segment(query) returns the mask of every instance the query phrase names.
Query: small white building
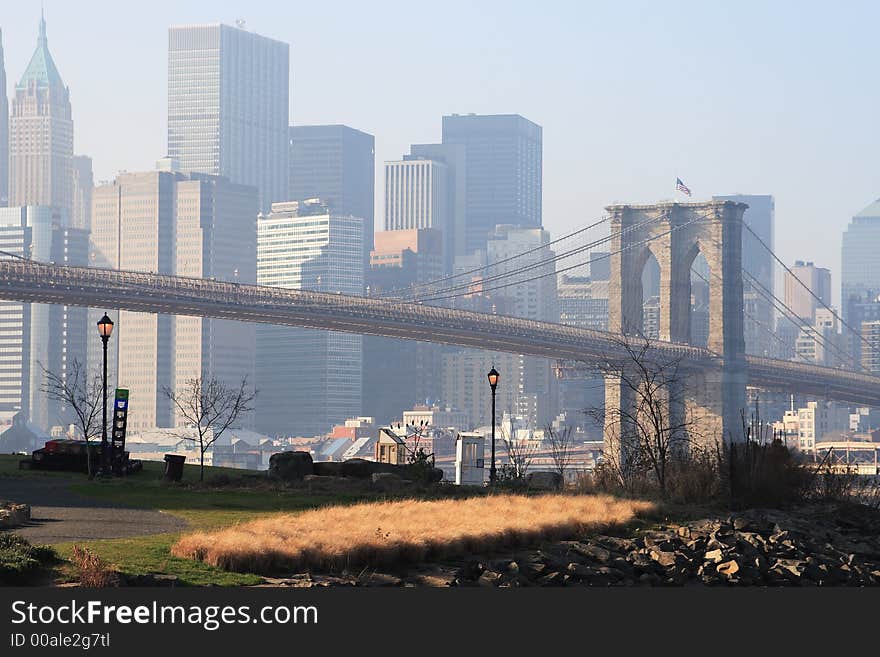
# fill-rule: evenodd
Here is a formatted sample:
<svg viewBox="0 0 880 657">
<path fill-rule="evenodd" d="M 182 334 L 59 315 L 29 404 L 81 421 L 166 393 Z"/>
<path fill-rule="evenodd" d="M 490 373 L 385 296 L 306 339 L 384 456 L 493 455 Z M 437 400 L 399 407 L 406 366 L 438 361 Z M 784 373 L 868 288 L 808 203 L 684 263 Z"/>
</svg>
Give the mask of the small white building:
<svg viewBox="0 0 880 657">
<path fill-rule="evenodd" d="M 455 481 L 456 485 L 483 485 L 485 469 L 485 439 L 483 435 L 478 433 L 458 433 L 456 440 Z"/>
</svg>

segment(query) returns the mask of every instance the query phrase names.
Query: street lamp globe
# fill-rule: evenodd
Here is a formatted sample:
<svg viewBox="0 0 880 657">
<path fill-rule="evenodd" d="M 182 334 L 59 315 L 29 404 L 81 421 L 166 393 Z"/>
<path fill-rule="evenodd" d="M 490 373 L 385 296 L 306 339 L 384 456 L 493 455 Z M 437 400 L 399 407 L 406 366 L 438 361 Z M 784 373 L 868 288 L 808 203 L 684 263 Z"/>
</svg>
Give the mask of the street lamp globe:
<svg viewBox="0 0 880 657">
<path fill-rule="evenodd" d="M 106 341 L 112 334 L 114 323 L 105 312 L 103 317 L 97 322 L 98 331 L 101 338 Z"/>
<path fill-rule="evenodd" d="M 489 372 L 488 372 L 487 376 L 489 383 L 490 387 L 494 390 L 498 384 L 499 374 L 493 366 Z"/>
</svg>

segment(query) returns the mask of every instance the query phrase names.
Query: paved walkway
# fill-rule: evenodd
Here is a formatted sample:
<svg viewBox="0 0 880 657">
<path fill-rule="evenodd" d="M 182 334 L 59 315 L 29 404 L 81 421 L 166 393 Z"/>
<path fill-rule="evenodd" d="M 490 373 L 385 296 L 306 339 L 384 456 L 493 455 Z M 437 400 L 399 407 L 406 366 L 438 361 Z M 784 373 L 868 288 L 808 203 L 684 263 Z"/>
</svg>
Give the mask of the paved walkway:
<svg viewBox="0 0 880 657">
<path fill-rule="evenodd" d="M 159 511 L 132 508 L 95 500 L 73 493 L 68 489 L 73 480 L 51 477 L 28 478 L 0 477 L 0 499 L 13 501 L 31 505 L 31 523 L 10 530 L 34 543 L 47 544 L 96 539 L 132 537 L 179 531 L 187 525 L 183 520 Z"/>
</svg>

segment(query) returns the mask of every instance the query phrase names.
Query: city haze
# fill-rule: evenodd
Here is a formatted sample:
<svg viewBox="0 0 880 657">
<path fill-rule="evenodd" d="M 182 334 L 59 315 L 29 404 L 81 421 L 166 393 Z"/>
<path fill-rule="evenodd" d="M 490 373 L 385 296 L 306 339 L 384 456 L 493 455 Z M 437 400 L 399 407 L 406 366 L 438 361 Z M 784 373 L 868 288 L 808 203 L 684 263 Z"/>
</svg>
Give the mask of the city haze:
<svg viewBox="0 0 880 657">
<path fill-rule="evenodd" d="M 556 237 L 599 217 L 607 203 L 648 201 L 673 197 L 675 177 L 682 177 L 698 199 L 729 193 L 773 194 L 776 200 L 776 250 L 784 260 L 805 259 L 832 269 L 834 304 L 839 304 L 840 236 L 850 217 L 880 195 L 872 157 L 880 145 L 873 127 L 878 95 L 868 63 L 878 60 L 873 30 L 880 8 L 869 3 L 850 2 L 832 11 L 816 3 L 627 3 L 623 6 L 561 2 L 539 7 L 530 3 L 448 2 L 441 8 L 391 2 L 288 5 L 272 2 L 113 3 L 98 0 L 70 3 L 44 2 L 50 47 L 72 97 L 76 152 L 93 156 L 96 180 L 111 180 L 119 170 L 147 171 L 166 150 L 168 25 L 246 20 L 245 28 L 291 44 L 291 124 L 343 123 L 376 135 L 376 163 L 398 159 L 412 143 L 438 142 L 444 113 L 520 113 L 544 127 L 543 225 Z M 39 20 L 40 2 L 3 3 L 0 14 L 9 96 L 33 52 Z M 382 217 L 382 175 L 377 172 L 376 217 Z"/>
</svg>

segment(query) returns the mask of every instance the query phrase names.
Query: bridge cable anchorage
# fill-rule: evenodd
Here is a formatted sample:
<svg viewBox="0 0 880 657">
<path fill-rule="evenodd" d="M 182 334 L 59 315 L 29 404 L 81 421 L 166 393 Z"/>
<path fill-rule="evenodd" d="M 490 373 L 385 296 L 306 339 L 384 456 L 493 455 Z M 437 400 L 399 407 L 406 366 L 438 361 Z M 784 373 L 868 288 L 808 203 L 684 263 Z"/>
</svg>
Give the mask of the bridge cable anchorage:
<svg viewBox="0 0 880 657">
<path fill-rule="evenodd" d="M 853 328 L 818 296 L 814 293 L 812 289 L 808 286 L 798 277 L 791 270 L 744 221 L 743 225 L 771 255 L 800 286 L 804 288 L 807 292 L 837 319 L 843 327 L 849 330 L 852 334 L 857 336 L 865 345 L 872 347 L 871 343 L 861 335 L 861 332 Z"/>
<path fill-rule="evenodd" d="M 612 234 L 581 246 L 507 272 L 498 273 L 478 281 L 480 282 L 471 281 L 454 285 L 450 287 L 425 293 L 411 297 L 407 300 L 418 301 L 432 300 L 436 295 L 445 294 L 459 290 L 469 290 L 465 296 L 473 294 L 471 290 L 475 284 L 484 285 L 490 282 L 506 278 L 537 269 L 580 253 L 599 245 L 609 242 L 619 235 L 636 230 L 642 226 L 668 218 L 668 214 L 641 222 L 620 231 L 616 234 Z M 549 245 L 542 245 L 530 251 L 545 249 Z M 605 258 L 597 257 L 589 262 L 595 262 Z M 574 267 L 582 267 L 589 263 L 580 263 Z"/>
<path fill-rule="evenodd" d="M 432 286 L 453 279 L 465 276 L 494 267 L 552 246 L 561 242 L 588 231 L 610 220 L 610 214 L 605 216 L 585 227 L 551 241 L 520 253 L 505 258 L 486 265 L 462 272 L 449 275 L 430 281 L 419 283 L 415 283 L 406 288 L 406 290 L 414 290 L 419 288 Z M 379 298 L 385 298 L 391 296 L 391 291 L 378 295 Z"/>
<path fill-rule="evenodd" d="M 708 218 L 710 214 L 698 215 L 689 221 L 673 227 L 666 231 L 639 241 L 627 245 L 616 251 L 606 253 L 590 261 L 595 262 L 603 260 L 663 237 L 699 221 Z M 557 269 L 528 278 L 486 288 L 481 288 L 480 292 L 485 292 L 502 289 L 535 281 L 550 276 L 554 276 L 583 266 L 588 263 L 578 263 L 561 269 Z M 461 293 L 443 296 L 420 297 L 417 301 L 422 302 L 456 298 L 474 295 L 470 290 Z M 519 272 L 511 272 L 510 274 L 495 276 L 496 279 L 508 277 L 514 275 Z M 665 217 L 661 217 L 641 223 L 652 223 Z M 466 286 L 455 286 L 471 288 L 476 284 L 472 282 Z M 637 224 L 629 228 L 638 228 L 641 224 Z M 623 230 L 616 235 L 623 234 Z M 479 281 L 480 285 L 486 281 Z"/>
</svg>

